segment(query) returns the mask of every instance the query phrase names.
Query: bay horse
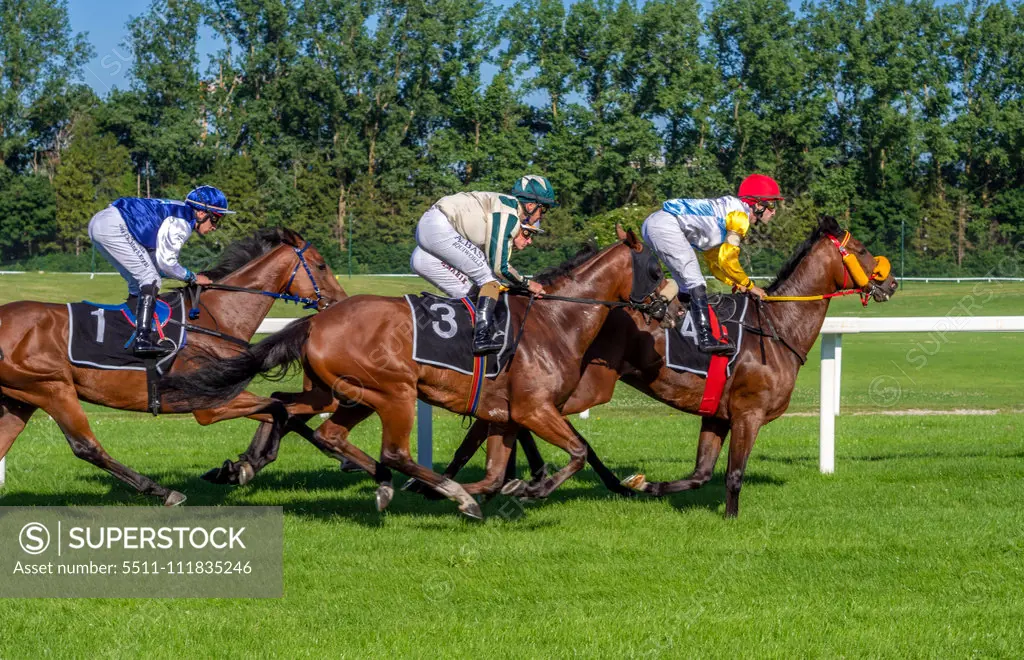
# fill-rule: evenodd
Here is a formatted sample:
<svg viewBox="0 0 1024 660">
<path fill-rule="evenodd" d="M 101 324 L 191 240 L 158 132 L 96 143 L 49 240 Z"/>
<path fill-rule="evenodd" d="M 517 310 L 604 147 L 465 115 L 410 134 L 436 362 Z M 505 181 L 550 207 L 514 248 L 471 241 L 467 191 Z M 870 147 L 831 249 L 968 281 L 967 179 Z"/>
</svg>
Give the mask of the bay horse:
<svg viewBox="0 0 1024 660">
<path fill-rule="evenodd" d="M 833 217 L 823 216 L 808 238 L 798 247 L 766 291 L 770 297 L 813 299 L 768 301 L 762 311 L 763 328 L 774 328 L 774 336 L 757 335 L 758 328 L 748 328 L 716 412 L 702 418 L 695 469 L 686 478 L 667 482 L 648 482 L 643 474 L 632 475 L 621 483 L 635 490 L 657 496 L 699 488 L 710 480 L 726 436 L 732 432 L 726 476 L 726 517 L 738 516 L 739 500 L 746 464 L 760 428 L 782 415 L 789 405 L 798 372 L 821 331 L 831 296 L 855 281 L 861 294 L 881 303 L 888 300 L 898 287 L 891 273 L 859 241 L 841 229 Z M 680 411 L 696 414 L 701 402 L 705 379 L 692 373 L 675 371 L 665 366 L 665 332 L 657 321 L 631 309 L 613 310 L 584 358 L 584 373 L 576 389 L 560 410 L 564 415 L 575 414 L 610 401 L 618 380 Z M 475 422 L 444 474 L 453 477 L 488 437 L 488 473 L 491 480 L 504 476 L 499 442 L 483 421 Z M 588 459 L 608 487 L 618 492 L 616 478 L 592 451 Z M 511 480 L 502 491 L 509 495 L 524 492 L 524 484 Z M 519 435 L 528 456 L 537 452 L 527 432 Z M 409 489 L 431 496 L 424 484 L 413 484 Z M 679 306 L 673 304 L 668 313 L 674 315 Z M 854 257 L 844 261 L 843 251 Z"/>
<path fill-rule="evenodd" d="M 542 497 L 584 466 L 587 448 L 558 411 L 578 385 L 583 355 L 608 316 L 609 307 L 601 303 L 622 304 L 647 300 L 663 280 L 658 258 L 629 231 L 624 240 L 596 253 L 582 253 L 544 281 L 549 294 L 584 299 L 584 303 L 538 298 L 527 316 L 528 301 L 514 296 L 508 299 L 513 328 L 524 325 L 520 342 L 509 367 L 493 380 L 485 379 L 475 412 L 470 411 L 471 376 L 413 361 L 412 354 L 414 327 L 405 298 L 354 296 L 329 308 L 323 313 L 297 322 L 238 356 L 208 363 L 196 370 L 173 375 L 162 383 L 168 398 L 197 396 L 211 406 L 235 397 L 255 376 L 298 360 L 316 392 L 333 392 L 334 412 L 309 439 L 327 455 L 354 462 L 378 481 L 377 506 L 383 511 L 393 496 L 390 468 L 416 478 L 458 503 L 461 513 L 479 520 L 483 515 L 471 494 L 487 492 L 484 482 L 463 486 L 418 464 L 410 457 L 409 442 L 417 398 L 457 413 L 470 414 L 502 427 L 526 428 L 570 454 L 569 465 L 531 489 Z M 376 411 L 383 428 L 380 464 L 347 441 L 350 429 Z M 311 414 L 326 409 L 324 401 L 305 392 L 282 400 L 293 415 Z"/>
<path fill-rule="evenodd" d="M 185 495 L 164 487 L 113 459 L 103 448 L 92 431 L 80 400 L 116 409 L 142 412 L 148 409 L 147 375 L 143 371 L 106 370 L 78 367 L 68 360 L 69 315 L 67 305 L 20 301 L 0 306 L 0 458 L 4 457 L 37 408 L 54 418 L 76 456 L 101 468 L 142 493 L 160 498 L 167 507 L 184 502 Z M 270 310 L 275 298 L 257 293 L 276 293 L 309 300 L 319 311 L 346 296 L 322 256 L 296 233 L 285 228 L 264 229 L 227 247 L 209 274 L 216 286 L 247 289 L 243 291 L 209 288 L 200 298 L 199 317 L 189 322 L 202 330 L 189 331 L 188 340 L 169 373 L 174 373 L 192 355 L 232 355 L 241 350 L 238 343 L 246 345 Z M 283 423 L 276 402 L 245 392 L 218 407 L 199 407 L 184 399 L 162 403 L 160 413 L 192 413 L 201 425 L 244 416 L 277 424 Z M 237 342 L 201 332 L 232 336 Z"/>
</svg>

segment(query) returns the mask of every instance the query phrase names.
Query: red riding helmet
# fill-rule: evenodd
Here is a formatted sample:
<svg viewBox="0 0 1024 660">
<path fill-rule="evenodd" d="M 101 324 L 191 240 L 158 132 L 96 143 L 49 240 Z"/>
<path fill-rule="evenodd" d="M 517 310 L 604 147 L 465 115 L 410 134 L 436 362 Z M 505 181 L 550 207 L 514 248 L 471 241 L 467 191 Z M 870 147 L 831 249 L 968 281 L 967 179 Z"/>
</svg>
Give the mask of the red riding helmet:
<svg viewBox="0 0 1024 660">
<path fill-rule="evenodd" d="M 751 174 L 743 180 L 739 187 L 737 196 L 744 202 L 755 203 L 760 201 L 781 200 L 783 199 L 778 183 L 770 176 L 759 174 Z"/>
</svg>

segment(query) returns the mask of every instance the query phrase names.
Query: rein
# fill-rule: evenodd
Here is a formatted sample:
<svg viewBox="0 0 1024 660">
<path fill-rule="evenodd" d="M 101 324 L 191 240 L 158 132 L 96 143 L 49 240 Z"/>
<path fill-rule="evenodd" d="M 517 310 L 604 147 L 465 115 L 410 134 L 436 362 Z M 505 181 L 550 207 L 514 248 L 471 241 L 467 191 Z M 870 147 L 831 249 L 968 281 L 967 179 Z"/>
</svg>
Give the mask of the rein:
<svg viewBox="0 0 1024 660">
<path fill-rule="evenodd" d="M 653 316 L 655 312 L 664 307 L 664 303 L 659 300 L 652 302 L 636 302 L 631 300 L 627 302 L 617 301 L 608 301 L 593 299 L 545 294 L 541 297 L 536 297 L 526 289 L 516 288 L 510 288 L 508 292 L 511 295 L 528 296 L 532 299 L 557 301 L 591 305 L 595 304 L 613 308 L 631 308 Z"/>
<path fill-rule="evenodd" d="M 323 298 L 318 284 L 304 256 L 305 251 L 311 246 L 311 241 L 306 241 L 305 245 L 301 248 L 292 247 L 298 259 L 285 288 L 285 293 L 279 293 L 257 289 L 212 283 L 198 288 L 194 305 L 189 311 L 189 318 L 195 320 L 199 314 L 199 297 L 203 289 L 212 290 L 219 290 L 260 295 L 298 304 L 302 304 L 304 309 L 318 310 Z M 300 266 L 304 269 L 311 282 L 316 298 L 301 297 L 289 293 Z"/>
</svg>

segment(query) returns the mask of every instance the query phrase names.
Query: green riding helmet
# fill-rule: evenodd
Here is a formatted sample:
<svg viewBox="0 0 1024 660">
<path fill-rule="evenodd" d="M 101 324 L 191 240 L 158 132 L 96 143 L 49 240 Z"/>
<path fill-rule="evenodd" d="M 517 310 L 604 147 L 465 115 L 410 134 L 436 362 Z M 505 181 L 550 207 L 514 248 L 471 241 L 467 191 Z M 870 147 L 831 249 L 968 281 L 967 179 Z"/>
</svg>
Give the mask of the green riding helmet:
<svg viewBox="0 0 1024 660">
<path fill-rule="evenodd" d="M 554 207 L 558 205 L 555 198 L 555 192 L 549 180 L 545 177 L 537 175 L 525 175 L 518 180 L 512 188 L 511 195 L 524 202 L 536 202 L 550 207 Z"/>
</svg>

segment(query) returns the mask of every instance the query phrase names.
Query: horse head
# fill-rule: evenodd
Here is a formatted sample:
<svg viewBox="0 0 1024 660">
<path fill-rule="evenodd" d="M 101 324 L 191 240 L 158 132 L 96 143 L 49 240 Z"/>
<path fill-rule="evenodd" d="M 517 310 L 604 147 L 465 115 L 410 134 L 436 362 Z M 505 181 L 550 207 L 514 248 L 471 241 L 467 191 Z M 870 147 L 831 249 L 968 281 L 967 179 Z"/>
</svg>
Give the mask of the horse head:
<svg viewBox="0 0 1024 660">
<path fill-rule="evenodd" d="M 840 258 L 839 267 L 833 267 L 837 289 L 849 289 L 851 281 L 858 288 L 865 299 L 870 296 L 877 302 L 884 302 L 890 299 L 899 286 L 893 275 L 889 260 L 883 256 L 873 256 L 861 241 L 854 237 L 851 232 L 842 230 L 832 216 L 821 216 L 819 220 L 819 226 L 827 239 L 826 251 L 829 243 Z"/>
<path fill-rule="evenodd" d="M 859 290 L 865 301 L 869 296 L 878 302 L 887 301 L 896 291 L 898 284 L 892 275 L 890 261 L 884 256 L 874 257 L 864 245 L 849 232 L 842 229 L 834 217 L 823 215 L 809 238 L 803 243 L 783 266 L 777 278 L 766 290 L 771 295 L 785 292 L 791 295 L 806 295 L 829 294 L 842 290 Z"/>
<path fill-rule="evenodd" d="M 347 297 L 325 260 L 312 243 L 303 239 L 298 233 L 286 228 L 260 229 L 252 236 L 232 244 L 224 251 L 218 264 L 209 274 L 215 280 L 230 276 L 233 285 L 251 288 L 268 289 L 273 292 L 304 299 L 308 308 L 320 311 L 332 304 Z"/>
</svg>

